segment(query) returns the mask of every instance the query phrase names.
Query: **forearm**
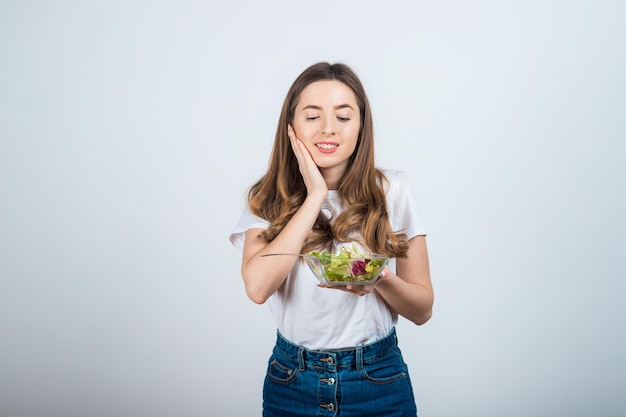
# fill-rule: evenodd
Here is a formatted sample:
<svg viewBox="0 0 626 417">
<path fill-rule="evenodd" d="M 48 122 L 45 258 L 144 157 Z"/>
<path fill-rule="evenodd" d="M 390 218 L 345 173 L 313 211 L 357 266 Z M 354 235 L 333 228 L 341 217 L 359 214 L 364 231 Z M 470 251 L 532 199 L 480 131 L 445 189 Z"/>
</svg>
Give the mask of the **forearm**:
<svg viewBox="0 0 626 417">
<path fill-rule="evenodd" d="M 396 274 L 392 273 L 387 269 L 374 287 L 392 309 L 404 317 L 419 325 L 423 324 L 429 320 L 432 315 L 432 309 L 434 301 L 434 293 L 430 277 L 430 270 L 425 236 L 416 236 L 409 240 L 409 248 L 405 258 L 397 258 L 396 263 Z"/>
<path fill-rule="evenodd" d="M 388 271 L 387 275 L 376 284 L 375 289 L 392 309 L 402 316 L 418 325 L 424 324 L 431 318 L 434 299 L 432 288 L 425 287 L 418 283 L 408 282 Z"/>
<path fill-rule="evenodd" d="M 281 286 L 295 263 L 300 258 L 287 256 L 277 256 L 263 257 L 263 255 L 274 253 L 299 253 L 319 214 L 324 197 L 324 196 L 310 196 L 306 198 L 302 205 L 283 229 L 269 244 L 254 236 L 246 236 L 246 239 L 255 239 L 255 242 L 248 242 L 244 250 L 244 260 L 242 264 L 242 275 L 248 296 L 256 303 L 262 303 Z"/>
</svg>

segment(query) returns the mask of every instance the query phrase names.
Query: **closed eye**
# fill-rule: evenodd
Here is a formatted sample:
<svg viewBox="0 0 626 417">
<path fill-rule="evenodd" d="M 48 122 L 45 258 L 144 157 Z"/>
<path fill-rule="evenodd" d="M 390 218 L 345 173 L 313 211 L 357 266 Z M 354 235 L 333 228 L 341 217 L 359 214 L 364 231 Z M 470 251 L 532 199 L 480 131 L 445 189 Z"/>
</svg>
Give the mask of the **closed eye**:
<svg viewBox="0 0 626 417">
<path fill-rule="evenodd" d="M 337 119 L 341 122 L 346 122 L 352 120 L 348 117 L 337 117 Z"/>
</svg>

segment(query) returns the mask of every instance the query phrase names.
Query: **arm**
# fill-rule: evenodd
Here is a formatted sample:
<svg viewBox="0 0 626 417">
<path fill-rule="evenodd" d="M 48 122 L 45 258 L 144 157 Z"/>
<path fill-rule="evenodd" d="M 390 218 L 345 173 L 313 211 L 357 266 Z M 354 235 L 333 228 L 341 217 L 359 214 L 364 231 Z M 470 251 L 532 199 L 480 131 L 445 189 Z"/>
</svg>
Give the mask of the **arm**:
<svg viewBox="0 0 626 417">
<path fill-rule="evenodd" d="M 428 256 L 425 236 L 416 236 L 409 240 L 409 248 L 406 258 L 398 258 L 396 262 L 396 275 L 386 269 L 373 288 L 378 292 L 391 308 L 404 317 L 419 325 L 426 323 L 431 318 L 434 299 L 434 294 L 430 276 Z"/>
<path fill-rule="evenodd" d="M 262 229 L 251 229 L 246 232 L 241 271 L 247 295 L 255 303 L 262 304 L 281 286 L 295 263 L 300 259 L 296 257 L 284 256 L 261 257 L 262 255 L 272 253 L 299 253 L 309 232 L 312 228 L 320 209 L 324 198 L 307 197 L 304 203 L 274 240 L 268 244 L 258 236 Z"/>
<path fill-rule="evenodd" d="M 279 234 L 269 244 L 258 237 L 260 229 L 251 229 L 246 232 L 243 254 L 241 271 L 247 295 L 253 301 L 259 304 L 263 303 L 281 286 L 295 263 L 300 258 L 285 256 L 262 257 L 262 255 L 272 253 L 299 253 L 319 214 L 322 204 L 328 193 L 328 189 L 325 181 L 306 148 L 297 137 L 290 126 L 288 132 L 293 150 L 298 162 L 307 190 L 307 197 L 301 206 Z"/>
</svg>

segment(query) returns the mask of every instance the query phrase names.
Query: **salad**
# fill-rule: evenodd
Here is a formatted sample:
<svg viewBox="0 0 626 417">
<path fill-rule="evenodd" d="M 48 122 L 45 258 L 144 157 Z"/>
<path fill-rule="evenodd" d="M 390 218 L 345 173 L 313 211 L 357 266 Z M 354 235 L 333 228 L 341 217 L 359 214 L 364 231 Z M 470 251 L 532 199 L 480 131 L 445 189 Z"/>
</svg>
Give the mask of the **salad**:
<svg viewBox="0 0 626 417">
<path fill-rule="evenodd" d="M 311 251 L 307 255 L 317 258 L 320 262 L 326 277 L 329 282 L 367 282 L 375 280 L 387 262 L 388 258 L 384 256 L 362 253 L 354 244 L 352 248 L 348 247 L 341 247 L 338 254 L 332 254 L 325 251 L 321 252 Z"/>
</svg>

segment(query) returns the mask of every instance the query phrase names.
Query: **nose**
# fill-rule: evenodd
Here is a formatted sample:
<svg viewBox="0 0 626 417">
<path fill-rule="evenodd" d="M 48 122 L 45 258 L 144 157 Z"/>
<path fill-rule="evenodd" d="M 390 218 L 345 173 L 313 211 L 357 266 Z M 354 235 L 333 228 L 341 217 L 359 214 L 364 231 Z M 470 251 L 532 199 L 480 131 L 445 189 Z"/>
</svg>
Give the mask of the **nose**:
<svg viewBox="0 0 626 417">
<path fill-rule="evenodd" d="M 334 136 L 336 132 L 332 117 L 327 117 L 322 132 L 322 134 L 329 136 Z"/>
</svg>

